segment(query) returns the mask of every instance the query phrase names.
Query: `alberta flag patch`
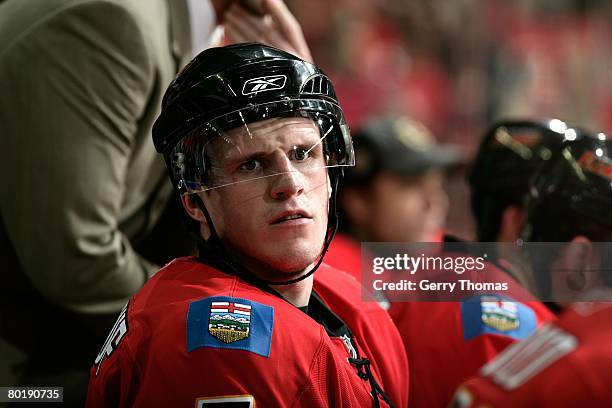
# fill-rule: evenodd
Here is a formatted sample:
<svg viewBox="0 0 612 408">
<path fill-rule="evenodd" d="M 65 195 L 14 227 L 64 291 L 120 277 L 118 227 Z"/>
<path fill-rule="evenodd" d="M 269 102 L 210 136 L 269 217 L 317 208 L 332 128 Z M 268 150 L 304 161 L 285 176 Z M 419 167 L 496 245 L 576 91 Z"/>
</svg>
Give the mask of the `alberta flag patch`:
<svg viewBox="0 0 612 408">
<path fill-rule="evenodd" d="M 519 340 L 527 337 L 534 333 L 537 328 L 537 320 L 534 311 L 528 306 L 522 303 L 514 301 L 510 299 L 495 295 L 476 295 L 461 302 L 461 314 L 464 338 L 465 340 L 469 340 L 483 334 L 497 334 L 513 338 Z"/>
<path fill-rule="evenodd" d="M 273 307 L 245 299 L 226 297 L 211 297 L 192 302 L 189 306 L 187 317 L 187 350 L 190 352 L 200 347 L 228 348 L 249 351 L 267 357 L 269 356 L 273 327 Z"/>
</svg>

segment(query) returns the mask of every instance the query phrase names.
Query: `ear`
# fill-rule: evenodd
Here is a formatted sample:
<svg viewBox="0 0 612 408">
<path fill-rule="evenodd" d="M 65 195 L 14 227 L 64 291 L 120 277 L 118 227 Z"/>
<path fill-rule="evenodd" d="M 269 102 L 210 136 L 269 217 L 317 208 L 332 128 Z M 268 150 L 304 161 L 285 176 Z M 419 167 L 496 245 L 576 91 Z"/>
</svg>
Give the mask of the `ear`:
<svg viewBox="0 0 612 408">
<path fill-rule="evenodd" d="M 425 242 L 435 242 L 439 241 L 443 233 L 446 224 L 449 211 L 449 199 L 447 194 L 439 184 L 438 186 L 430 186 L 424 194 L 426 196 L 427 204 L 427 209 L 423 216 L 425 218 L 423 235 L 421 240 Z"/>
<path fill-rule="evenodd" d="M 500 227 L 498 237 L 498 241 L 503 242 L 516 242 L 520 235 L 525 221 L 525 213 L 521 207 L 512 205 L 504 209 L 501 216 Z"/>
<path fill-rule="evenodd" d="M 193 219 L 201 223 L 206 223 L 207 222 L 205 217 L 197 202 L 196 196 L 192 195 L 182 195 L 181 200 L 183 207 L 189 216 Z"/>
<path fill-rule="evenodd" d="M 583 236 L 578 236 L 573 238 L 571 242 L 564 249 L 562 253 L 565 268 L 567 272 L 565 279 L 567 286 L 574 291 L 579 291 L 591 286 L 596 279 L 591 270 L 591 265 L 593 261 L 593 246 L 590 240 Z"/>
<path fill-rule="evenodd" d="M 444 187 L 444 173 L 439 169 L 430 169 L 425 175 L 423 179 L 424 187 L 423 194 L 425 198 L 429 217 L 437 223 L 438 223 L 438 229 L 442 228 L 446 222 L 449 209 L 449 199 Z"/>
</svg>

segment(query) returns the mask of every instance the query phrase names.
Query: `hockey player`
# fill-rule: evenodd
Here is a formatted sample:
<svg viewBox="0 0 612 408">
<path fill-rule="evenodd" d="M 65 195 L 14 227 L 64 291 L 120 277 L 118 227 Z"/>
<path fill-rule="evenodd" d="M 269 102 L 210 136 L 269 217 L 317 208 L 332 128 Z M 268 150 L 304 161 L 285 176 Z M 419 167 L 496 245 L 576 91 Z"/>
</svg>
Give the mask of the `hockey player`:
<svg viewBox="0 0 612 408">
<path fill-rule="evenodd" d="M 322 263 L 322 258 L 336 228 L 335 199 L 343 167 L 354 164 L 350 134 L 329 79 L 315 66 L 280 50 L 253 43 L 205 50 L 172 82 L 163 100 L 162 113 L 154 127 L 154 146 L 164 155 L 171 179 L 181 195 L 182 203 L 199 236 L 200 256 L 175 260 L 158 272 L 128 303 L 92 367 L 87 406 L 135 407 L 139 406 L 256 407 L 322 406 L 333 407 L 407 406 L 408 368 L 400 337 L 386 313 L 373 302 L 361 302 L 359 287 L 353 278 Z"/>
<path fill-rule="evenodd" d="M 443 188 L 446 170 L 461 163 L 462 158 L 453 145 L 439 145 L 432 133 L 423 124 L 408 117 L 389 114 L 369 119 L 354 136 L 356 166 L 347 170 L 339 200 L 341 215 L 340 232 L 334 237 L 325 261 L 333 266 L 337 266 L 351 274 L 361 281 L 361 251 L 360 242 L 428 242 L 442 240 L 441 229 L 446 219 L 448 207 L 448 198 Z"/>
<path fill-rule="evenodd" d="M 553 313 L 543 304 L 536 300 L 500 266 L 493 262 L 486 261 L 484 271 L 484 282 L 504 282 L 510 289 L 506 291 L 474 291 L 457 301 L 457 296 L 439 297 L 439 301 L 413 299 L 403 302 L 392 301 L 388 311 L 399 331 L 405 346 L 410 363 L 410 386 L 409 407 L 445 407 L 452 397 L 455 388 L 466 379 L 475 374 L 479 368 L 510 345 L 531 335 L 544 323 L 554 319 Z M 460 257 L 471 254 L 458 252 L 456 245 L 450 244 L 451 252 L 445 247 L 444 258 Z M 415 275 L 420 276 L 421 272 L 417 271 Z M 445 281 L 442 274 L 441 281 Z"/>
<path fill-rule="evenodd" d="M 409 403 L 411 407 L 446 407 L 457 386 L 476 373 L 480 367 L 510 345 L 531 335 L 543 323 L 554 319 L 554 315 L 544 305 L 528 295 L 524 287 L 526 280 L 499 257 L 491 257 L 487 259 L 485 278 L 491 282 L 507 281 L 513 289 L 502 296 L 498 293 L 473 294 L 459 302 L 392 302 L 389 313 L 396 324 L 404 342 L 410 362 L 410 394 Z M 527 195 L 529 179 L 541 163 L 559 152 L 568 126 L 560 120 L 532 121 L 513 121 L 498 122 L 486 132 L 471 170 L 470 181 L 473 207 L 480 241 L 515 241 L 519 236 L 523 213 L 521 200 Z M 444 252 L 454 252 L 453 256 L 461 256 L 459 243 L 447 242 Z M 501 316 L 505 324 L 500 324 L 493 316 Z"/>
<path fill-rule="evenodd" d="M 548 273 L 541 273 L 544 262 L 538 262 L 538 289 L 561 304 L 569 301 L 567 287 L 571 287 L 582 295 L 580 302 L 566 310 L 557 322 L 545 326 L 534 336 L 509 348 L 480 370 L 480 376 L 473 378 L 458 390 L 453 403 L 454 407 L 516 407 L 520 406 L 555 407 L 608 407 L 612 401 L 612 383 L 608 374 L 612 368 L 609 340 L 612 335 L 612 306 L 610 293 L 601 287 L 610 287 L 610 251 L 606 248 L 612 237 L 612 222 L 610 216 L 612 205 L 612 167 L 610 157 L 611 142 L 601 133 L 594 137 L 587 137 L 568 143 L 561 156 L 547 164 L 533 181 L 527 209 L 527 218 L 523 235 L 524 239 L 534 242 L 567 242 L 554 259 L 547 255 Z M 581 300 L 604 300 L 606 303 L 586 302 Z M 556 263 L 557 272 L 550 271 Z M 582 291 L 591 290 L 586 296 Z"/>
<path fill-rule="evenodd" d="M 573 128 L 559 119 L 522 120 L 516 119 L 498 122 L 487 131 L 481 143 L 469 175 L 472 213 L 476 223 L 477 239 L 481 242 L 515 243 L 519 237 L 525 218 L 524 203 L 529 191 L 529 181 L 542 164 L 559 154 L 566 137 L 570 139 L 582 137 L 583 130 Z M 498 245 L 495 258 L 518 281 L 531 290 L 535 290 L 533 278 L 523 267 L 521 257 L 515 254 L 511 245 Z"/>
</svg>

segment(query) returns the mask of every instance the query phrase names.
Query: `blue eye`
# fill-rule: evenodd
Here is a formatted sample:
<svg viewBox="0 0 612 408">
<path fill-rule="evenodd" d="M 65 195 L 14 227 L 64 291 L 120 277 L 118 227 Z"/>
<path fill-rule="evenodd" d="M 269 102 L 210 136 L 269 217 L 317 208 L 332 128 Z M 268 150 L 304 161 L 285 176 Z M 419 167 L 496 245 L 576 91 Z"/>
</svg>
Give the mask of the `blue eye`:
<svg viewBox="0 0 612 408">
<path fill-rule="evenodd" d="M 240 170 L 247 171 L 253 171 L 260 168 L 261 164 L 259 160 L 254 159 L 250 159 L 239 166 Z"/>
</svg>

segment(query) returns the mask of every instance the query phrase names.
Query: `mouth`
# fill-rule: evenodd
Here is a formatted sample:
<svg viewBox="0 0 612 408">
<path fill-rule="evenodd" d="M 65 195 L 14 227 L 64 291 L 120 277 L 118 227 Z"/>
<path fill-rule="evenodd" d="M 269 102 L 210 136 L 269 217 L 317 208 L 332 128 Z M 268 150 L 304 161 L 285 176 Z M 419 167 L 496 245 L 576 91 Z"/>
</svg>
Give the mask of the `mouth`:
<svg viewBox="0 0 612 408">
<path fill-rule="evenodd" d="M 272 225 L 276 225 L 285 223 L 290 224 L 294 224 L 304 222 L 313 218 L 306 212 L 302 210 L 294 210 L 292 211 L 285 211 L 275 216 L 269 224 Z"/>
</svg>

